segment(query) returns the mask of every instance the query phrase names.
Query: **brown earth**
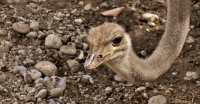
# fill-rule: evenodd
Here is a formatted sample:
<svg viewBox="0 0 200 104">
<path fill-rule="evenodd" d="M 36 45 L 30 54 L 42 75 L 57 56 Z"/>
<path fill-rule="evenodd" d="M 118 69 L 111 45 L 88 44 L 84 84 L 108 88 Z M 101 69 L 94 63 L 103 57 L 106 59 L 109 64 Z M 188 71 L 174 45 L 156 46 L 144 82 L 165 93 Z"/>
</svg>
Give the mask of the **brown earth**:
<svg viewBox="0 0 200 104">
<path fill-rule="evenodd" d="M 135 0 L 98 0 L 97 2 L 93 1 L 93 8 L 100 8 L 96 9 L 85 10 L 80 0 L 49 0 L 37 2 L 39 0 L 31 0 L 23 3 L 11 4 L 13 3 L 0 2 L 0 28 L 7 30 L 8 34 L 9 35 L 1 37 L 3 40 L 7 40 L 10 44 L 5 54 L 3 65 L 0 69 L 0 104 L 55 104 L 53 103 L 48 103 L 54 101 L 58 104 L 147 104 L 150 97 L 161 94 L 165 96 L 168 100 L 168 104 L 200 104 L 200 84 L 199 79 L 187 81 L 183 79 L 187 71 L 194 71 L 198 73 L 200 66 L 200 22 L 199 18 L 200 14 L 200 9 L 199 4 L 193 4 L 191 23 L 192 27 L 189 36 L 193 37 L 194 42 L 190 43 L 186 43 L 181 54 L 168 72 L 159 79 L 153 82 L 137 82 L 132 85 L 127 82 L 118 82 L 113 79 L 114 74 L 107 68 L 103 66 L 96 72 L 88 72 L 81 66 L 85 59 L 79 60 L 76 58 L 82 49 L 86 56 L 86 52 L 83 48 L 83 42 L 85 42 L 84 38 L 80 40 L 78 38 L 92 26 L 96 26 L 106 21 L 117 22 L 125 27 L 129 33 L 135 37 L 133 40 L 135 51 L 142 57 L 141 51 L 145 51 L 149 55 L 155 48 L 163 32 L 164 27 L 164 23 L 160 21 L 159 28 L 155 28 L 148 25 L 147 22 L 141 19 L 141 14 L 147 12 L 157 14 L 161 19 L 166 19 L 166 10 L 165 3 L 159 2 L 159 0 L 137 0 L 138 2 L 132 2 Z M 37 99 L 33 96 L 29 96 L 29 89 L 34 88 L 34 83 L 26 83 L 21 75 L 12 72 L 13 67 L 17 65 L 22 65 L 30 69 L 38 62 L 43 60 L 47 60 L 53 62 L 58 68 L 58 76 L 65 76 L 67 79 L 67 86 L 62 96 L 58 97 L 47 97 L 43 99 Z M 62 37 L 63 44 L 75 43 L 78 51 L 75 56 L 59 56 L 59 50 L 46 48 L 44 45 L 45 36 L 52 33 L 59 33 Z M 23 21 L 30 24 L 30 20 L 34 20 L 39 21 L 40 25 L 39 30 L 45 34 L 44 36 L 39 36 L 36 38 L 31 38 L 13 31 L 12 24 L 19 21 Z M 121 15 L 116 18 L 100 16 L 100 12 L 108 9 L 125 5 L 130 7 L 134 4 L 136 9 L 135 11 L 128 9 L 124 11 Z M 66 61 L 70 59 L 78 60 L 81 64 L 80 70 L 73 72 L 67 65 Z M 142 86 L 146 86 L 145 90 L 139 92 L 135 92 L 135 89 Z M 94 83 L 83 78 L 82 75 L 89 75 Z M 105 92 L 107 87 L 113 88 L 111 92 Z M 74 22 L 75 19 L 80 19 L 84 21 L 80 23 Z M 33 63 L 26 63 L 27 59 L 33 60 Z M 6 80 L 1 80 L 2 75 L 6 76 Z M 24 50 L 25 54 L 20 54 L 20 50 Z M 84 0 L 83 3 L 89 3 L 89 0 Z M 59 17 L 59 13 L 64 14 L 65 15 Z M 60 19 L 55 19 L 56 15 Z M 149 28 L 149 32 L 145 30 Z"/>
</svg>

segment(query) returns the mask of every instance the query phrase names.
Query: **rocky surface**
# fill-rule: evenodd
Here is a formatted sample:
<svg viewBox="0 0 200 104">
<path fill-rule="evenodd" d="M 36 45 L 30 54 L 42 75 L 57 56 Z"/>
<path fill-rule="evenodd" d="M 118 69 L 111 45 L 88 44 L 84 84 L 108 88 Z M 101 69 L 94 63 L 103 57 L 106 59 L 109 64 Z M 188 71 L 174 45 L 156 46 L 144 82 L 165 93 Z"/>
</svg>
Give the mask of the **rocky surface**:
<svg viewBox="0 0 200 104">
<path fill-rule="evenodd" d="M 199 18 L 200 14 L 200 8 L 199 3 L 193 5 L 191 24 L 191 30 L 185 44 L 183 51 L 169 71 L 159 79 L 153 82 L 136 82 L 132 83 L 123 81 L 116 77 L 114 73 L 106 67 L 102 66 L 96 71 L 91 71 L 83 69 L 83 64 L 87 53 L 88 45 L 86 39 L 87 33 L 89 28 L 96 26 L 106 21 L 112 22 L 116 22 L 125 27 L 127 32 L 133 37 L 134 49 L 139 56 L 144 57 L 148 57 L 154 50 L 164 30 L 164 25 L 166 22 L 166 12 L 164 0 L 77 0 L 0 0 L 0 76 L 0 103 L 5 104 L 149 104 L 197 104 L 200 102 L 199 91 L 200 82 L 199 78 L 200 60 L 200 22 Z M 123 6 L 128 6 L 118 16 L 112 17 L 102 16 L 100 12 Z"/>
</svg>

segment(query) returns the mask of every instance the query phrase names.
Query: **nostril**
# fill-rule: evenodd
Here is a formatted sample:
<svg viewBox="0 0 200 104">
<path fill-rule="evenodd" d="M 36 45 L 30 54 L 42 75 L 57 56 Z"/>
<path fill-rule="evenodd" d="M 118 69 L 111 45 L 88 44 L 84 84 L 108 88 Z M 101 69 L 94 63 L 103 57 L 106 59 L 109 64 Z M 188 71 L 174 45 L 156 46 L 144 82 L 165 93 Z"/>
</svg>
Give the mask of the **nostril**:
<svg viewBox="0 0 200 104">
<path fill-rule="evenodd" d="M 98 58 L 103 58 L 103 55 L 99 54 L 101 55 L 98 55 Z"/>
</svg>

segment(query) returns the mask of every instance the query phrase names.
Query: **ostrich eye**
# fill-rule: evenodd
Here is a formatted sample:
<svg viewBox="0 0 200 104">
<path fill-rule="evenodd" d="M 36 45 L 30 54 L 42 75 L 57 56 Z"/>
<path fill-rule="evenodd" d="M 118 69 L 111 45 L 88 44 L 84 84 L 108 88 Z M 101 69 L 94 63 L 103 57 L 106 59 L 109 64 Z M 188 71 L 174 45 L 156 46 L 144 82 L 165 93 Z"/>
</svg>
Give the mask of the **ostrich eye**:
<svg viewBox="0 0 200 104">
<path fill-rule="evenodd" d="M 114 47 L 119 45 L 121 43 L 122 39 L 122 37 L 117 37 L 112 40 L 112 44 Z"/>
</svg>

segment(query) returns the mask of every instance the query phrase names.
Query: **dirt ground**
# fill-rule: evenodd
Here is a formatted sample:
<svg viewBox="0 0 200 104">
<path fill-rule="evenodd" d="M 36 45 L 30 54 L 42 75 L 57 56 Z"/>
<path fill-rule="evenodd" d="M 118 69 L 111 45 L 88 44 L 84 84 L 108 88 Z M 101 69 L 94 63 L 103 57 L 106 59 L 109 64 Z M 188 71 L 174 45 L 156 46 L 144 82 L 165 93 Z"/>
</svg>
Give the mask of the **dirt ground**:
<svg viewBox="0 0 200 104">
<path fill-rule="evenodd" d="M 92 26 L 96 26 L 106 21 L 118 23 L 125 27 L 127 31 L 133 36 L 134 49 L 140 57 L 149 56 L 156 46 L 164 30 L 164 22 L 160 21 L 158 28 L 153 27 L 148 25 L 147 21 L 141 20 L 141 15 L 146 12 L 158 15 L 163 21 L 166 20 L 166 6 L 164 0 L 98 0 L 95 2 L 92 0 L 35 0 L 23 0 L 26 2 L 14 3 L 8 3 L 2 0 L 0 3 L 0 29 L 6 30 L 7 35 L 3 36 L 0 35 L 1 41 L 6 41 L 7 44 L 2 48 L 6 49 L 0 55 L 3 61 L 0 64 L 0 104 L 147 104 L 149 99 L 153 96 L 158 95 L 162 95 L 166 97 L 168 101 L 168 104 L 200 104 L 200 79 L 190 80 L 184 80 L 186 72 L 193 71 L 199 74 L 200 66 L 200 6 L 198 3 L 193 5 L 191 23 L 191 30 L 189 34 L 193 41 L 185 44 L 185 45 L 181 54 L 168 72 L 154 82 L 137 82 L 133 84 L 126 82 L 118 82 L 113 79 L 114 73 L 104 66 L 100 67 L 98 71 L 94 72 L 89 72 L 83 68 L 83 65 L 87 49 L 84 36 Z M 13 72 L 14 67 L 21 65 L 27 68 L 28 70 L 34 67 L 34 65 L 41 61 L 50 61 L 56 65 L 58 70 L 57 76 L 66 77 L 66 87 L 63 94 L 55 97 L 49 96 L 42 98 L 34 97 L 38 93 L 33 89 L 37 89 L 34 82 L 25 82 L 23 77 L 18 73 Z M 53 49 L 45 47 L 45 37 L 52 33 L 60 36 L 64 45 L 69 44 L 75 44 L 77 52 L 73 56 L 64 55 L 60 55 L 59 49 Z M 38 21 L 40 25 L 38 30 L 30 30 L 37 32 L 38 36 L 34 37 L 30 37 L 25 34 L 20 34 L 14 31 L 12 27 L 13 23 L 22 21 L 29 24 L 33 20 Z M 99 12 L 121 6 L 135 7 L 135 10 L 127 9 L 124 11 L 116 18 L 102 16 Z M 79 70 L 74 70 L 68 65 L 67 60 L 75 60 L 80 63 Z M 92 6 L 87 8 L 86 6 L 89 2 L 93 1 Z M 137 88 L 145 87 L 145 89 L 140 91 L 134 91 L 137 89 Z M 81 52 L 84 52 L 82 59 L 78 58 Z"/>
</svg>

